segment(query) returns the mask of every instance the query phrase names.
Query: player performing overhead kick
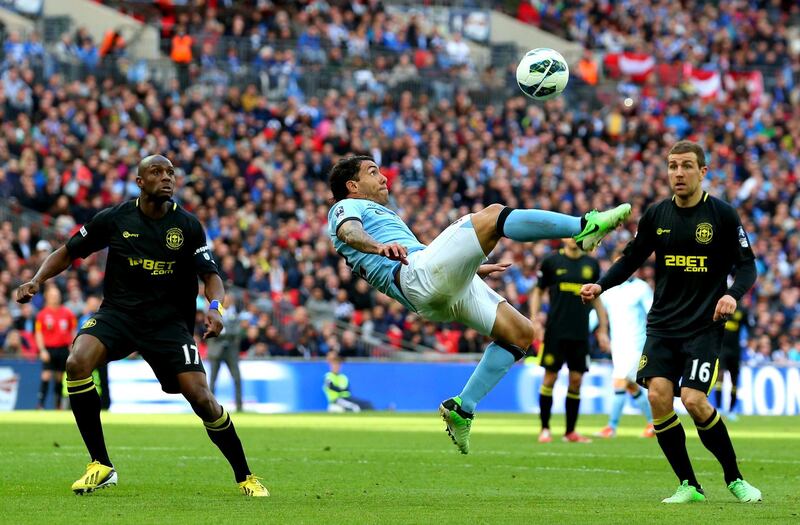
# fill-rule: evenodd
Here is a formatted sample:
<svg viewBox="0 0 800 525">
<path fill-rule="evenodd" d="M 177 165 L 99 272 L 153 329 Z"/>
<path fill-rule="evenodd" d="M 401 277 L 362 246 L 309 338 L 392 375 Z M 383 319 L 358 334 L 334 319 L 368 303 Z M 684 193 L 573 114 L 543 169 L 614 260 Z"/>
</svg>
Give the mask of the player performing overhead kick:
<svg viewBox="0 0 800 525">
<path fill-rule="evenodd" d="M 101 211 L 45 260 L 33 279 L 17 289 L 17 302 L 29 302 L 45 281 L 61 273 L 76 259 L 109 247 L 103 288 L 104 298 L 100 310 L 81 325 L 66 364 L 68 396 L 77 425 L 92 460 L 83 476 L 72 484 L 75 494 L 83 494 L 116 484 L 118 476 L 107 452 L 100 416 L 101 404 L 91 376 L 93 370 L 107 361 L 122 359 L 137 350 L 151 367 L 166 393 L 182 393 L 202 421 L 211 440 L 221 451 L 232 467 L 241 492 L 247 496 L 268 496 L 269 492 L 249 469 L 242 446 L 230 417 L 211 393 L 193 335 L 199 275 L 204 282 L 204 292 L 210 304 L 206 317 L 204 338 L 215 337 L 221 332 L 224 289 L 200 222 L 171 200 L 177 181 L 172 163 L 160 154 L 142 159 L 135 179 L 141 193 L 139 198 Z"/>
<path fill-rule="evenodd" d="M 605 235 L 621 223 L 631 213 L 630 205 L 625 204 L 604 212 L 591 211 L 581 218 L 540 210 L 517 210 L 495 203 L 478 212 L 461 217 L 446 229 L 428 246 L 422 244 L 395 212 L 385 206 L 388 202 L 387 181 L 372 158 L 365 156 L 352 156 L 341 159 L 331 170 L 330 185 L 335 202 L 329 212 L 329 234 L 338 253 L 343 256 L 354 273 L 365 279 L 375 288 L 431 321 L 458 321 L 495 340 L 487 346 L 483 357 L 460 394 L 443 402 L 439 409 L 452 439 L 463 454 L 468 453 L 470 432 L 475 407 L 508 371 L 515 361 L 523 358 L 533 339 L 532 323 L 481 280 L 483 276 L 506 269 L 507 265 L 483 264 L 502 236 L 522 242 L 572 237 L 587 251 L 594 249 Z"/>
</svg>

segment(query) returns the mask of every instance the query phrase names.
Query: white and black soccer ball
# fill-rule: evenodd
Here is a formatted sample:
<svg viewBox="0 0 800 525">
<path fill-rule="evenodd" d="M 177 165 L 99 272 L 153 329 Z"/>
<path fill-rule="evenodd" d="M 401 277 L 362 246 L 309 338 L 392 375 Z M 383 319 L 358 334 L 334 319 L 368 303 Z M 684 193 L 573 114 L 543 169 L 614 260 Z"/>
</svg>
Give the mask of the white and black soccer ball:
<svg viewBox="0 0 800 525">
<path fill-rule="evenodd" d="M 526 53 L 520 61 L 517 68 L 516 76 L 519 87 L 530 98 L 541 101 L 550 99 L 561 93 L 565 88 L 569 79 L 569 69 L 567 63 L 561 54 L 551 48 L 536 48 Z"/>
</svg>

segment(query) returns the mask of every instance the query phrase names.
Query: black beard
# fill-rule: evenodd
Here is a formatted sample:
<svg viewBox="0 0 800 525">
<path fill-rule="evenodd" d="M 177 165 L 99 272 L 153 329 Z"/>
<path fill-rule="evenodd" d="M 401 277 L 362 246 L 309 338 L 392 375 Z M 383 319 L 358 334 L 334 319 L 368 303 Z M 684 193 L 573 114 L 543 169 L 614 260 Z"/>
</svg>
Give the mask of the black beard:
<svg viewBox="0 0 800 525">
<path fill-rule="evenodd" d="M 152 194 L 148 195 L 148 200 L 158 205 L 162 205 L 166 202 L 170 200 L 173 196 L 165 196 L 158 194 Z"/>
</svg>

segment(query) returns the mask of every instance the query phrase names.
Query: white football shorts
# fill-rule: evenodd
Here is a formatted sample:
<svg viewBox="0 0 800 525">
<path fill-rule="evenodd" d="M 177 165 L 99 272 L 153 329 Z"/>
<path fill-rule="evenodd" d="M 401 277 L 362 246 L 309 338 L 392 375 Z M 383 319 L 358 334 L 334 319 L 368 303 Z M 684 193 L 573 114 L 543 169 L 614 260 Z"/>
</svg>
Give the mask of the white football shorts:
<svg viewBox="0 0 800 525">
<path fill-rule="evenodd" d="M 476 273 L 479 267 L 486 259 L 471 222 L 469 214 L 457 220 L 436 237 L 433 242 L 424 249 L 413 253 L 408 257 L 409 264 L 401 266 L 400 277 L 402 292 L 423 318 L 438 322 L 456 321 L 474 329 L 484 335 L 490 336 L 495 322 L 498 304 L 506 300 L 485 283 Z"/>
<path fill-rule="evenodd" d="M 626 379 L 635 383 L 640 358 L 641 358 L 643 346 L 643 341 L 627 341 L 623 344 L 615 344 L 612 340 L 612 379 Z"/>
</svg>

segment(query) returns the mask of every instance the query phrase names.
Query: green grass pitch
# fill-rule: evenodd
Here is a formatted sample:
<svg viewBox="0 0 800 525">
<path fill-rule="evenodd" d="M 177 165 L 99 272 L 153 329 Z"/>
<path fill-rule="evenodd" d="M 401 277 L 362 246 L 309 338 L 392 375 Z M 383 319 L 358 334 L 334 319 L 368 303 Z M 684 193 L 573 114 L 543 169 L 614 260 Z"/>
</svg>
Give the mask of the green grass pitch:
<svg viewBox="0 0 800 525">
<path fill-rule="evenodd" d="M 437 415 L 396 413 L 271 415 L 237 414 L 233 416 L 254 473 L 263 477 L 273 496 L 259 499 L 240 496 L 228 466 L 193 415 L 104 415 L 106 439 L 119 476 L 119 485 L 87 496 L 74 496 L 69 485 L 82 474 L 88 458 L 69 412 L 0 412 L 0 522 L 11 524 L 146 523 L 191 524 L 250 523 L 462 523 L 800 523 L 800 422 L 792 417 L 742 417 L 738 423 L 728 423 L 745 476 L 765 494 L 760 505 L 739 505 L 727 491 L 717 462 L 701 445 L 687 416 L 681 417 L 687 430 L 689 450 L 710 502 L 703 504 L 667 506 L 658 503 L 678 486 L 655 440 L 637 437 L 643 426 L 639 417 L 625 416 L 619 438 L 590 444 L 536 443 L 538 422 L 535 415 L 479 414 L 475 419 L 470 456 L 461 456 L 450 442 Z M 606 422 L 602 416 L 581 416 L 578 429 L 590 434 Z M 562 429 L 563 415 L 554 415 L 554 435 Z"/>
</svg>

